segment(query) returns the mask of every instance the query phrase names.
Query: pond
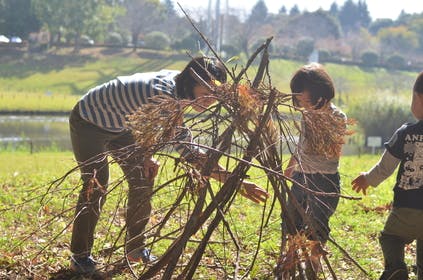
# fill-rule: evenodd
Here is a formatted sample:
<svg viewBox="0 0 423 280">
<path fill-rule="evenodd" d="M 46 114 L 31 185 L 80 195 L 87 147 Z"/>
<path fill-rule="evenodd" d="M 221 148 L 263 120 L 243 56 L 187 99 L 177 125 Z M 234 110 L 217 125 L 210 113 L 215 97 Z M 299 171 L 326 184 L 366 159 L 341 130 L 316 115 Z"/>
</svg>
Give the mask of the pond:
<svg viewBox="0 0 423 280">
<path fill-rule="evenodd" d="M 68 116 L 23 115 L 0 115 L 0 150 L 11 150 L 26 149 L 32 152 L 49 149 L 66 150 L 71 150 L 71 146 L 69 133 Z"/>
<path fill-rule="evenodd" d="M 26 115 L 0 115 L 0 151 L 5 150 L 28 150 L 32 152 L 51 149 L 49 150 L 72 151 L 70 139 L 68 120 L 68 116 Z M 356 144 L 349 143 L 343 147 L 343 155 L 360 153 L 358 152 Z"/>
</svg>

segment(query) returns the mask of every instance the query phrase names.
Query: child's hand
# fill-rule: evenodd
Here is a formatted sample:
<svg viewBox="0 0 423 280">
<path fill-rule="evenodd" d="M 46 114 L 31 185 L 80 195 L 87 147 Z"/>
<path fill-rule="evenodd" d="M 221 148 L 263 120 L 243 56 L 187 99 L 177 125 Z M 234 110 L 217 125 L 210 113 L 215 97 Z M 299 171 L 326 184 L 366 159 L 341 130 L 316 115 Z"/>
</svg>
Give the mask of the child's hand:
<svg viewBox="0 0 423 280">
<path fill-rule="evenodd" d="M 241 186 L 240 190 L 240 194 L 245 197 L 256 203 L 265 202 L 269 196 L 268 192 L 263 189 L 252 182 L 244 181 Z"/>
<path fill-rule="evenodd" d="M 158 161 L 152 157 L 148 157 L 150 158 L 145 159 L 143 165 L 144 175 L 148 180 L 153 181 L 156 176 L 157 176 L 160 165 L 159 161 Z"/>
<path fill-rule="evenodd" d="M 356 191 L 358 193 L 360 193 L 361 190 L 365 196 L 366 195 L 366 191 L 369 186 L 369 185 L 364 175 L 364 173 L 361 173 L 358 177 L 353 180 L 351 184 L 352 184 L 352 189 Z"/>
<path fill-rule="evenodd" d="M 289 167 L 285 169 L 283 173 L 284 176 L 288 178 L 291 178 L 292 176 L 293 171 L 293 167 Z"/>
</svg>

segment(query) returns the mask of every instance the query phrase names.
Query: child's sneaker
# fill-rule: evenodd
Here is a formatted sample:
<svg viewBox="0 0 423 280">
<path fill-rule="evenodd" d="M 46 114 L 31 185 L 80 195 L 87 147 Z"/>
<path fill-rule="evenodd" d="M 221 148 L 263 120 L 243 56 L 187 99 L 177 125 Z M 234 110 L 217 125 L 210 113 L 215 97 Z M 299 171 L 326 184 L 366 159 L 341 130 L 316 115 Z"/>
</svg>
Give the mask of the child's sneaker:
<svg viewBox="0 0 423 280">
<path fill-rule="evenodd" d="M 80 274 L 88 274 L 96 272 L 97 268 L 96 264 L 97 264 L 94 260 L 91 255 L 89 256 L 83 257 L 79 257 L 71 256 L 70 265 L 70 269 L 74 272 Z"/>
<path fill-rule="evenodd" d="M 152 255 L 150 250 L 146 248 L 141 248 L 143 249 L 137 249 L 132 251 L 127 254 L 127 257 L 130 262 L 138 262 L 142 261 L 144 263 L 149 263 L 153 262 L 158 259 L 157 258 L 156 256 Z"/>
<path fill-rule="evenodd" d="M 385 270 L 380 278 L 380 280 L 408 280 L 408 271 L 405 269 L 397 269 L 393 271 L 391 270 L 385 271 L 387 270 Z"/>
</svg>

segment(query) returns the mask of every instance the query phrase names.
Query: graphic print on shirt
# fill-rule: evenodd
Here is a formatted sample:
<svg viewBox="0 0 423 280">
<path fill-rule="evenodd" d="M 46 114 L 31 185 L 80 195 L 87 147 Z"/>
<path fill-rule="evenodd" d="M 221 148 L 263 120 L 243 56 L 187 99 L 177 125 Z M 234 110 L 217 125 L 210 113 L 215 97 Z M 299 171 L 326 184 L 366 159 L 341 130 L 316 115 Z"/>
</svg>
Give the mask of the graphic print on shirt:
<svg viewBox="0 0 423 280">
<path fill-rule="evenodd" d="M 405 138 L 404 151 L 406 157 L 406 161 L 404 162 L 403 171 L 400 181 L 399 187 L 406 190 L 417 189 L 423 187 L 423 135 L 413 135 L 407 134 Z"/>
</svg>

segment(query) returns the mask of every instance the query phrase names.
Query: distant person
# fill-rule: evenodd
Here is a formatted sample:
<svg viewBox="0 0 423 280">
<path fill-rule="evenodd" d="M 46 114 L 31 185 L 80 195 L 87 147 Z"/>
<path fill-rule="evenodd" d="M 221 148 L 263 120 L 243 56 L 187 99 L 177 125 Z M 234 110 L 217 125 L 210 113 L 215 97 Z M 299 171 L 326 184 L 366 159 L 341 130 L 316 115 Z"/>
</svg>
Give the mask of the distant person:
<svg viewBox="0 0 423 280">
<path fill-rule="evenodd" d="M 291 157 L 283 175 L 292 179 L 294 183 L 291 188 L 292 199 L 289 195 L 287 204 L 288 210 L 284 219 L 288 219 L 294 223 L 294 227 L 290 226 L 286 228 L 290 234 L 303 233 L 311 240 L 318 240 L 324 245 L 330 236 L 329 219 L 334 212 L 339 202 L 340 186 L 340 178 L 338 170 L 341 147 L 343 143 L 342 131 L 345 131 L 346 117 L 331 101 L 335 95 L 334 83 L 321 64 L 313 63 L 303 66 L 294 74 L 290 82 L 290 87 L 293 94 L 293 102 L 296 107 L 303 110 L 300 135 L 297 147 Z M 320 268 L 320 259 L 314 259 L 308 267 L 309 275 L 318 272 Z M 296 205 L 297 203 L 310 219 L 311 222 L 304 219 Z M 333 135 L 342 136 L 331 143 L 330 139 L 334 139 Z M 341 135 L 337 134 L 336 129 L 340 129 Z M 284 220 L 285 226 L 290 222 Z M 324 195 L 329 193 L 332 195 Z"/>
<path fill-rule="evenodd" d="M 150 103 L 150 98 L 159 95 L 165 95 L 182 100 L 192 100 L 192 109 L 201 112 L 216 101 L 209 89 L 197 81 L 192 72 L 196 72 L 205 82 L 211 85 L 216 81 L 226 83 L 226 70 L 217 59 L 206 57 L 197 57 L 187 64 L 183 71 L 163 70 L 158 72 L 138 73 L 131 76 L 122 76 L 91 89 L 84 95 L 72 110 L 69 121 L 72 146 L 75 157 L 80 166 L 83 185 L 76 208 L 71 244 L 71 269 L 77 273 L 93 273 L 98 269 L 91 253 L 94 241 L 94 233 L 101 209 L 105 201 L 105 191 L 108 187 L 109 173 L 108 161 L 105 153 L 113 157 L 123 170 L 129 186 L 126 219 L 127 233 L 125 250 L 128 260 L 134 262 L 150 262 L 156 259 L 145 245 L 144 230 L 149 220 L 151 209 L 150 199 L 155 178 L 158 172 L 159 164 L 151 155 L 140 155 L 136 153 L 136 144 L 132 134 L 126 123 L 126 116 L 133 113 L 145 104 Z M 252 183 L 244 181 L 242 194 L 255 202 L 264 201 L 268 196 L 267 192 Z M 201 151 L 193 149 L 191 145 L 179 146 L 175 148 L 183 155 L 197 153 L 201 155 Z M 223 181 L 228 172 L 219 166 L 210 177 Z M 187 141 L 191 141 L 191 134 L 180 128 L 186 135 Z"/>
<path fill-rule="evenodd" d="M 379 239 L 385 263 L 385 268 L 379 280 L 403 280 L 408 279 L 408 271 L 404 259 L 404 246 L 417 239 L 417 248 L 416 252 L 418 280 L 423 280 L 423 72 L 418 75 L 413 88 L 411 107 L 411 112 L 418 121 L 414 123 L 406 123 L 399 128 L 385 145 L 385 150 L 378 163 L 367 172 L 362 173 L 352 181 L 352 187 L 358 194 L 361 190 L 365 195 L 369 186 L 377 186 L 392 174 L 399 164 L 394 190 L 393 207 L 388 217 Z"/>
</svg>

